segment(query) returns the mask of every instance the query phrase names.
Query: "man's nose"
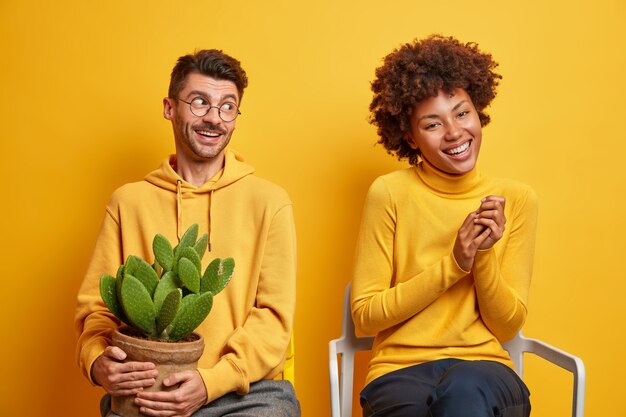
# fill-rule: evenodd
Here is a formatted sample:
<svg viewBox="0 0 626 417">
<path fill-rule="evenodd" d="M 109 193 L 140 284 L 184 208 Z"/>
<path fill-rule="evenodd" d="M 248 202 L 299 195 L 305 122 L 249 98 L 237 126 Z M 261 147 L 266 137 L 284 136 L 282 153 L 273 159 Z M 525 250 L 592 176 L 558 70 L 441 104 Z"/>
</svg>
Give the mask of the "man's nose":
<svg viewBox="0 0 626 417">
<path fill-rule="evenodd" d="M 220 123 L 221 119 L 219 113 L 219 107 L 215 106 L 210 106 L 206 114 L 202 117 L 203 121 L 210 123 L 215 125 Z"/>
</svg>

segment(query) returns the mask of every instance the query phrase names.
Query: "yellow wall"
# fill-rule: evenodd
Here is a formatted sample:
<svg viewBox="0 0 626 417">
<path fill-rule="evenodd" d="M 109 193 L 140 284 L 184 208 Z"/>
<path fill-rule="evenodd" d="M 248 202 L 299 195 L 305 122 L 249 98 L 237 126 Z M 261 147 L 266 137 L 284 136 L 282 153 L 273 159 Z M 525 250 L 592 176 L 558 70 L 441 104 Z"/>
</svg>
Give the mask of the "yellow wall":
<svg viewBox="0 0 626 417">
<path fill-rule="evenodd" d="M 541 218 L 527 332 L 583 357 L 588 369 L 587 416 L 615 415 L 614 405 L 623 396 L 625 295 L 624 238 L 626 233 L 624 185 L 625 131 L 626 4 L 621 0 L 488 1 L 278 1 L 55 1 L 2 0 L 0 7 L 2 190 L 1 216 L 3 274 L 0 306 L 3 370 L 0 385 L 0 416 L 50 415 L 95 416 L 100 390 L 89 386 L 74 364 L 73 312 L 76 293 L 91 252 L 106 201 L 115 186 L 141 177 L 173 150 L 170 125 L 160 116 L 169 73 L 177 57 L 196 48 L 218 47 L 241 59 L 251 79 L 233 143 L 257 168 L 258 174 L 285 186 L 295 202 L 299 249 L 297 333 L 297 389 L 305 417 L 328 415 L 327 342 L 339 334 L 340 300 L 349 275 L 353 245 L 364 194 L 373 177 L 402 166 L 376 145 L 375 131 L 367 122 L 371 78 L 382 57 L 403 42 L 438 31 L 477 42 L 499 60 L 504 79 L 491 112 L 493 122 L 485 131 L 480 165 L 491 174 L 517 178 L 534 186 L 541 199 Z M 569 379 L 540 361 L 532 361 L 528 373 L 536 416 L 563 416 L 568 410 Z"/>
</svg>

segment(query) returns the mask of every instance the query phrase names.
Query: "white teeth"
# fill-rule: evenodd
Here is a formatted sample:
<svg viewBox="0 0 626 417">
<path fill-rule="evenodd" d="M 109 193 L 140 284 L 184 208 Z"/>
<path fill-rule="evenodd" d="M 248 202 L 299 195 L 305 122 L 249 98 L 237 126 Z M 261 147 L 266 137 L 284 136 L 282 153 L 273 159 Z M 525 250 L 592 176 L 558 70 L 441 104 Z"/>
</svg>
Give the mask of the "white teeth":
<svg viewBox="0 0 626 417">
<path fill-rule="evenodd" d="M 212 132 L 204 131 L 198 131 L 198 133 L 204 136 L 215 137 L 217 137 L 221 134 Z"/>
<path fill-rule="evenodd" d="M 470 144 L 470 141 L 468 141 L 464 143 L 464 144 L 450 150 L 445 151 L 445 153 L 452 155 L 456 155 L 461 153 L 465 151 L 469 148 Z"/>
</svg>

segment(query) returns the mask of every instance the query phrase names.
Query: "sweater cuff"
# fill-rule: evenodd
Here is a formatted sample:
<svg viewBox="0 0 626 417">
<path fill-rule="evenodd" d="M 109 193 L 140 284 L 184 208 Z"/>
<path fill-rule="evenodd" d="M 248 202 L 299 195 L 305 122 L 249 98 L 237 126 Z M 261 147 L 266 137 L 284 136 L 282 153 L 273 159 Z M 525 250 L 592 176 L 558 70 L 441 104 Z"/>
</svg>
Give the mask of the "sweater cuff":
<svg viewBox="0 0 626 417">
<path fill-rule="evenodd" d="M 453 269 L 456 269 L 456 274 L 459 278 L 464 276 L 470 273 L 472 271 L 467 271 L 462 268 L 458 263 L 454 255 L 455 254 L 451 254 L 449 255 L 452 260 L 452 264 L 455 268 Z"/>
<path fill-rule="evenodd" d="M 198 370 L 203 380 L 207 394 L 206 404 L 207 404 L 221 397 L 227 393 L 234 391 L 239 395 L 247 394 L 249 390 L 249 386 L 243 373 L 228 357 L 223 357 L 213 368 L 199 368 Z"/>
<path fill-rule="evenodd" d="M 101 356 L 104 351 L 109 345 L 108 341 L 105 339 L 96 339 L 94 342 L 83 348 L 82 357 L 82 361 L 84 365 L 83 371 L 85 375 L 91 383 L 93 385 L 100 385 L 93 379 L 91 371 L 93 364 L 97 358 Z"/>
<path fill-rule="evenodd" d="M 476 253 L 474 261 L 474 267 L 479 269 L 489 263 L 493 258 L 494 262 L 496 257 L 495 249 L 492 247 L 487 249 L 479 249 Z"/>
</svg>

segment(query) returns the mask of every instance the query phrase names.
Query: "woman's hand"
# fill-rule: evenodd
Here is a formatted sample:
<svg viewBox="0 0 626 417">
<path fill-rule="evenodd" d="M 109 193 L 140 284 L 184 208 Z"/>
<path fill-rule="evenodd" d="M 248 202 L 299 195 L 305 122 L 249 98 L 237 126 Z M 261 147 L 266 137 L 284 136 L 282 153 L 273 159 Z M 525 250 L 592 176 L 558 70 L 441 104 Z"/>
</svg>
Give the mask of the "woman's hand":
<svg viewBox="0 0 626 417">
<path fill-rule="evenodd" d="M 506 202 L 505 198 L 501 196 L 487 196 L 481 200 L 481 204 L 477 212 L 478 216 L 474 221 L 475 225 L 479 226 L 484 230 L 489 230 L 490 232 L 486 239 L 480 244 L 478 249 L 482 250 L 491 248 L 503 235 L 505 229 L 506 219 L 504 212 L 504 209 Z"/>
<path fill-rule="evenodd" d="M 481 204 L 477 211 L 470 213 L 464 221 L 457 234 L 453 250 L 453 255 L 458 265 L 465 271 L 471 271 L 476 253 L 480 249 L 489 249 L 502 237 L 505 227 L 506 219 L 504 214 L 505 198 L 500 196 L 487 196 L 481 200 Z"/>
<path fill-rule="evenodd" d="M 491 231 L 487 228 L 475 223 L 478 218 L 478 212 L 471 212 L 466 218 L 458 232 L 454 245 L 453 251 L 453 255 L 458 265 L 465 271 L 471 271 L 476 253 L 480 246 L 488 237 Z"/>
</svg>

